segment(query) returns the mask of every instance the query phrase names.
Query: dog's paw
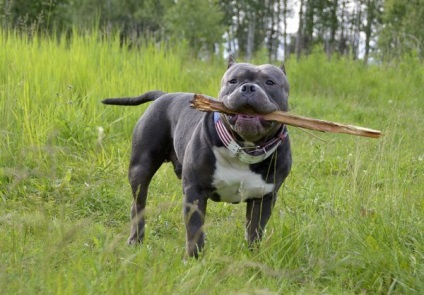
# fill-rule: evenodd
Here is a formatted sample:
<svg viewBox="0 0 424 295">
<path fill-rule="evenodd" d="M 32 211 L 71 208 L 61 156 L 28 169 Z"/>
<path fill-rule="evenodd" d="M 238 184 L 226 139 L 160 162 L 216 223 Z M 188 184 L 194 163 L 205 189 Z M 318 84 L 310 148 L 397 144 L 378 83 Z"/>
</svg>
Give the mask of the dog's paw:
<svg viewBox="0 0 424 295">
<path fill-rule="evenodd" d="M 127 244 L 130 245 L 135 245 L 143 243 L 144 235 L 144 234 L 142 235 L 130 235 L 130 236 L 127 241 Z"/>
</svg>

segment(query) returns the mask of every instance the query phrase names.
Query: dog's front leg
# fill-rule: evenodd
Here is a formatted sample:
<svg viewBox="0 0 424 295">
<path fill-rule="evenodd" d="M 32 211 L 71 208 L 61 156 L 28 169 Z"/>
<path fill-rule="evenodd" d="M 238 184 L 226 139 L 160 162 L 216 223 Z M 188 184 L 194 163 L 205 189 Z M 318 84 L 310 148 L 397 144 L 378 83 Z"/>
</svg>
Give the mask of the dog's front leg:
<svg viewBox="0 0 424 295">
<path fill-rule="evenodd" d="M 251 248 L 256 242 L 261 240 L 266 225 L 270 217 L 273 208 L 275 203 L 275 194 L 271 193 L 260 199 L 251 199 L 247 201 L 246 222 L 246 240 Z"/>
<path fill-rule="evenodd" d="M 207 198 L 193 198 L 190 192 L 186 192 L 184 203 L 184 217 L 186 229 L 186 249 L 188 256 L 198 258 L 199 254 L 202 250 L 204 245 L 204 237 L 203 226 L 205 218 L 207 202 Z"/>
</svg>

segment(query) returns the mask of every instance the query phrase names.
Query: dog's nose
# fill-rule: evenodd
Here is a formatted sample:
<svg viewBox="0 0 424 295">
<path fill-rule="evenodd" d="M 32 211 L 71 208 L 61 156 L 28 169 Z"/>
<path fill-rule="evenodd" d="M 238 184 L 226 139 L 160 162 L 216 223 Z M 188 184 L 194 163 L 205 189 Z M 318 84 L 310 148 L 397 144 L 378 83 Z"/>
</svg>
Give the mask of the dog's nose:
<svg viewBox="0 0 424 295">
<path fill-rule="evenodd" d="M 254 84 L 247 83 L 242 86 L 241 91 L 243 93 L 251 93 L 256 91 L 256 88 Z"/>
</svg>

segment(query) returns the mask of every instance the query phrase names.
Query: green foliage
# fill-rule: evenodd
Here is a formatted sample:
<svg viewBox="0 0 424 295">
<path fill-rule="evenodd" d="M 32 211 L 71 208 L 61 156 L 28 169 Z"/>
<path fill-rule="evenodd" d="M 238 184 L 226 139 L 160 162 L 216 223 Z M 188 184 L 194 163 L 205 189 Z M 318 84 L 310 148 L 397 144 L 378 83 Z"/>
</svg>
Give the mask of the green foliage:
<svg viewBox="0 0 424 295">
<path fill-rule="evenodd" d="M 221 58 L 205 62 L 192 58 L 186 47 L 143 42 L 138 50 L 121 47 L 118 33 L 104 40 L 94 31 L 84 34 L 75 29 L 71 38 L 24 38 L 15 33 L 0 30 L 0 133 L 3 139 L 0 144 L 0 289 L 2 294 L 229 294 L 235 293 L 258 294 L 421 294 L 424 290 L 424 197 L 424 154 L 420 140 L 424 135 L 422 122 L 424 107 L 422 98 L 424 67 L 415 57 L 408 57 L 397 64 L 368 66 L 343 58 L 333 58 L 330 62 L 320 51 L 299 60 L 289 60 L 286 65 L 291 86 L 290 105 L 293 113 L 380 129 L 385 135 L 379 140 L 332 134 L 309 134 L 297 128 L 289 128 L 294 158 L 293 170 L 281 191 L 264 240 L 257 251 L 248 251 L 243 240 L 245 206 L 209 202 L 206 226 L 207 238 L 206 252 L 199 261 L 184 259 L 184 228 L 181 213 L 181 184 L 173 173 L 171 165 L 164 165 L 153 180 L 147 210 L 147 233 L 145 245 L 129 248 L 125 243 L 129 225 L 130 189 L 126 179 L 132 129 L 146 106 L 126 108 L 101 105 L 100 100 L 106 97 L 136 95 L 148 90 L 187 91 L 216 95 L 226 64 Z M 255 62 L 262 63 L 267 59 L 264 55 Z"/>
<path fill-rule="evenodd" d="M 186 0 L 179 0 L 172 8 L 167 10 L 165 17 L 166 27 L 177 40 L 185 39 L 197 52 L 201 49 L 213 49 L 207 51 L 214 52 L 214 45 L 222 42 L 222 36 L 225 29 L 222 24 L 223 14 L 215 0 L 200 0 L 196 1 Z"/>
<path fill-rule="evenodd" d="M 215 44 L 221 43 L 225 28 L 222 23 L 223 14 L 215 0 L 203 0 L 199 1 L 183 0 L 179 1 L 167 0 L 110 0 L 106 1 L 92 0 L 55 0 L 47 1 L 33 0 L 29 6 L 24 0 L 16 0 L 9 2 L 0 3 L 0 7 L 4 12 L 3 27 L 10 28 L 33 35 L 41 31 L 50 35 L 55 29 L 60 32 L 70 30 L 77 26 L 81 31 L 96 25 L 107 35 L 112 31 L 120 31 L 122 37 L 136 44 L 145 37 L 155 38 L 159 40 L 166 40 L 173 36 L 176 40 L 185 39 L 197 54 L 201 49 L 208 53 L 215 53 Z"/>
<path fill-rule="evenodd" d="M 411 1 L 395 0 L 385 0 L 384 13 L 383 17 L 385 25 L 382 30 L 378 40 L 384 59 L 388 60 L 394 58 L 401 58 L 406 54 L 417 54 L 422 60 L 424 56 L 423 54 L 424 42 L 424 31 L 422 30 L 424 17 L 424 1 L 422 0 Z"/>
<path fill-rule="evenodd" d="M 29 1 L 23 0 L 4 0 L 0 2 L 0 16 L 1 22 L 0 24 L 3 29 L 10 28 L 16 29 L 21 32 L 24 32 L 31 35 L 39 31 L 48 32 L 52 32 L 54 28 L 59 29 L 64 29 L 69 23 L 69 14 L 66 14 L 63 8 L 69 5 L 69 0 L 48 0 L 50 1 L 38 0 Z"/>
<path fill-rule="evenodd" d="M 218 0 L 35 0 L 0 0 L 0 24 L 3 29 L 12 29 L 28 35 L 45 34 L 49 36 L 56 34 L 68 33 L 77 26 L 82 32 L 96 25 L 102 34 L 108 35 L 117 31 L 121 32 L 121 41 L 136 46 L 146 37 L 159 41 L 173 42 L 185 39 L 196 54 L 205 57 L 222 52 L 217 49 L 225 44 L 226 50 L 250 59 L 257 53 L 266 48 L 269 62 L 278 59 L 283 48 L 286 57 L 294 52 L 298 56 L 311 53 L 316 45 L 324 45 L 328 57 L 334 54 L 351 55 L 354 59 L 363 57 L 366 64 L 370 57 L 388 60 L 401 57 L 405 54 L 415 54 L 422 59 L 422 49 L 424 45 L 423 21 L 424 17 L 424 0 L 407 1 L 401 0 L 339 0 L 335 1 L 321 0 L 243 0 L 236 1 Z M 289 32 L 291 22 L 298 22 L 299 26 L 297 32 Z M 301 10 L 296 11 L 296 2 Z"/>
</svg>

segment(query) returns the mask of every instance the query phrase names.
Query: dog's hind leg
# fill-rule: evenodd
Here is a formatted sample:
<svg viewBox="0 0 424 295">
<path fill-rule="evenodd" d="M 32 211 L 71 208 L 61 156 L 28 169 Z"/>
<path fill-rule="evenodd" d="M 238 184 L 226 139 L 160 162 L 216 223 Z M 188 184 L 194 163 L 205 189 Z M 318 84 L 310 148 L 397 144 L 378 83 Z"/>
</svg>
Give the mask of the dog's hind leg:
<svg viewBox="0 0 424 295">
<path fill-rule="evenodd" d="M 128 244 L 135 244 L 143 241 L 145 230 L 145 209 L 148 192 L 148 187 L 154 175 L 162 164 L 167 158 L 171 147 L 168 140 L 169 136 L 169 128 L 164 119 L 156 114 L 156 109 L 151 107 L 155 104 L 148 108 L 138 122 L 133 132 L 131 158 L 129 168 L 129 172 L 128 176 L 132 191 L 133 199 L 133 203 L 131 209 L 131 228 L 130 235 L 128 239 Z M 161 122 L 163 127 L 157 130 L 151 126 L 160 126 Z"/>
<path fill-rule="evenodd" d="M 158 159 L 149 154 L 145 154 L 137 158 L 133 157 L 131 161 L 129 172 L 129 179 L 131 186 L 134 200 L 131 209 L 131 228 L 130 235 L 128 239 L 128 244 L 133 244 L 140 243 L 143 241 L 145 230 L 145 209 L 148 191 L 148 187 L 151 180 L 156 171 L 159 169 L 163 161 L 158 161 Z"/>
</svg>

